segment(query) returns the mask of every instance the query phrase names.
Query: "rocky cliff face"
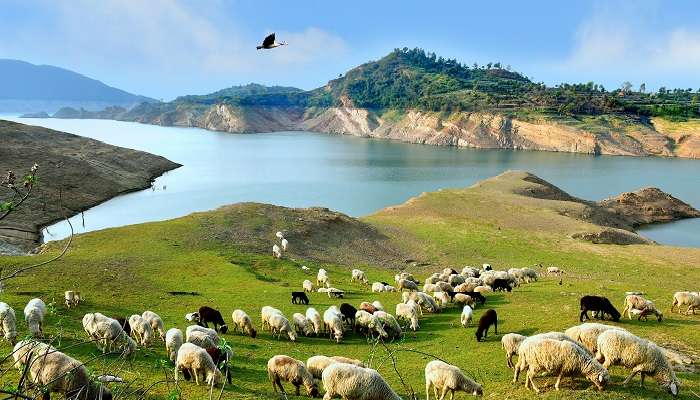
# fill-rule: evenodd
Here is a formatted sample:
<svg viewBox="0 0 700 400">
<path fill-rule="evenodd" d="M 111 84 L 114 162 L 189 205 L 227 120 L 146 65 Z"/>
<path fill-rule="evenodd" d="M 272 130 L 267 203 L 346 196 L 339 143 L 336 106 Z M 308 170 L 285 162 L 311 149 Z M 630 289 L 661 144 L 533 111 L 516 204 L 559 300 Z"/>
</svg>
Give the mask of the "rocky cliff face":
<svg viewBox="0 0 700 400">
<path fill-rule="evenodd" d="M 617 196 L 600 201 L 599 205 L 612 211 L 628 220 L 634 227 L 646 224 L 668 222 L 688 218 L 695 218 L 700 217 L 700 212 L 688 204 L 664 192 L 657 188 L 645 188 L 634 192 L 623 193 Z"/>
<path fill-rule="evenodd" d="M 397 140 L 412 143 L 445 146 L 498 149 L 531 150 L 631 156 L 654 156 L 700 158 L 700 127 L 694 131 L 680 130 L 667 131 L 656 124 L 637 124 L 621 129 L 597 129 L 593 131 L 548 120 L 530 122 L 512 118 L 504 115 L 480 112 L 459 112 L 450 114 L 418 111 L 408 111 L 389 118 L 378 115 L 367 109 L 348 107 L 335 107 L 319 109 L 309 109 L 289 107 L 245 107 L 220 104 L 209 106 L 181 104 L 166 105 L 162 108 L 126 111 L 116 108 L 99 112 L 64 112 L 57 117 L 115 119 L 170 126 L 200 127 L 206 129 L 236 133 L 253 133 L 298 130 Z"/>
</svg>

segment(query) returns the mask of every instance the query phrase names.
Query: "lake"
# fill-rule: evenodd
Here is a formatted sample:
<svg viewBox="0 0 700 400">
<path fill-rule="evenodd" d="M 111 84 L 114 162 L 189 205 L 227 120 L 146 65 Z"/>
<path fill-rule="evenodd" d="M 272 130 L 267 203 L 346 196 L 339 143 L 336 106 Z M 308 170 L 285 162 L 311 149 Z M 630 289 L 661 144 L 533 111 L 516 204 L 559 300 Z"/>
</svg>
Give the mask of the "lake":
<svg viewBox="0 0 700 400">
<path fill-rule="evenodd" d="M 558 186 L 573 195 L 590 200 L 597 200 L 648 186 L 656 186 L 700 209 L 700 160 L 622 157 L 527 151 L 461 149 L 408 144 L 391 141 L 301 132 L 257 134 L 229 134 L 193 128 L 166 127 L 105 120 L 24 119 L 3 117 L 18 122 L 41 126 L 97 139 L 115 145 L 157 154 L 184 165 L 155 180 L 153 188 L 117 197 L 84 212 L 84 227 L 80 215 L 71 219 L 77 233 L 118 226 L 173 218 L 235 202 L 252 201 L 295 207 L 322 206 L 354 216 L 367 215 L 387 206 L 399 204 L 420 193 L 445 188 L 464 187 L 507 170 L 527 170 Z M 663 244 L 700 247 L 700 218 L 649 227 L 639 232 Z M 61 222 L 49 227 L 45 234 L 46 240 L 65 238 L 69 233 L 66 222 Z"/>
</svg>

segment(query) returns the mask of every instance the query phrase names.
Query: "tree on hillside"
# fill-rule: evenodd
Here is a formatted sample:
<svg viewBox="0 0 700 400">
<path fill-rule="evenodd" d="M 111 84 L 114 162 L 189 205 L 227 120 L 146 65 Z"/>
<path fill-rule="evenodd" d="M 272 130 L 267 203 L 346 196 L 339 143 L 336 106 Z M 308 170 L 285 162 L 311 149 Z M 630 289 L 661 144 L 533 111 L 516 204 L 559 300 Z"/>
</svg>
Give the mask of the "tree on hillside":
<svg viewBox="0 0 700 400">
<path fill-rule="evenodd" d="M 6 177 L 0 184 L 4 188 L 10 192 L 10 196 L 4 199 L 0 198 L 0 220 L 4 219 L 25 202 L 29 198 L 31 194 L 37 179 L 38 164 L 34 163 L 30 169 L 28 174 L 24 176 L 21 183 L 17 182 L 17 178 L 15 174 L 12 170 L 7 171 Z"/>
<path fill-rule="evenodd" d="M 623 82 L 621 89 L 623 93 L 630 93 L 631 91 L 632 86 L 633 86 L 631 82 L 627 81 Z"/>
<path fill-rule="evenodd" d="M 645 83 L 642 83 L 639 88 L 639 92 L 641 93 L 645 93 L 646 91 L 646 87 Z"/>
</svg>

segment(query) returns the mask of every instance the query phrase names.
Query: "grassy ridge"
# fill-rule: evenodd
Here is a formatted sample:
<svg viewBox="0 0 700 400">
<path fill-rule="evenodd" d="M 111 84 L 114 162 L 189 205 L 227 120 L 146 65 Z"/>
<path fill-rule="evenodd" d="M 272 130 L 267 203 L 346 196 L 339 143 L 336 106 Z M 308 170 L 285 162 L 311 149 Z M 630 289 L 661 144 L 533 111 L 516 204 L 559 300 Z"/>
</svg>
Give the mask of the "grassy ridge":
<svg viewBox="0 0 700 400">
<path fill-rule="evenodd" d="M 613 367 L 613 380 L 608 390 L 599 394 L 578 378 L 573 385 L 569 379 L 558 394 L 549 386 L 545 394 L 536 396 L 521 385 L 513 386 L 499 341 L 501 333 L 516 332 L 527 334 L 564 329 L 577 323 L 579 296 L 589 293 L 604 294 L 620 306 L 626 290 L 642 290 L 667 313 L 664 323 L 624 321 L 620 325 L 658 343 L 690 352 L 700 347 L 699 317 L 667 314 L 673 291 L 698 287 L 700 250 L 649 246 L 594 245 L 568 239 L 563 233 L 580 223 L 517 197 L 478 189 L 433 192 L 365 218 L 398 245 L 408 248 L 431 265 L 409 267 L 420 279 L 445 266 L 477 265 L 488 261 L 498 268 L 556 264 L 567 270 L 562 287 L 556 278 L 543 277 L 539 282 L 518 288 L 512 293 L 489 295 L 487 305 L 499 313 L 499 333 L 478 344 L 474 338 L 475 328 L 459 328 L 459 310 L 453 306 L 444 313 L 422 317 L 420 331 L 388 347 L 431 353 L 459 366 L 483 384 L 487 397 L 512 399 L 535 398 L 614 398 L 639 399 L 668 397 L 650 380 L 645 389 L 638 388 L 638 380 L 625 389 L 620 384 L 627 371 Z M 87 301 L 75 311 L 58 306 L 47 319 L 45 332 L 54 336 L 63 331 L 61 349 L 85 362 L 98 354 L 94 346 L 80 343 L 85 337 L 80 323 L 83 313 L 94 311 L 129 315 L 151 309 L 163 316 L 166 327 L 186 328 L 183 315 L 206 303 L 221 309 L 227 320 L 235 307 L 247 311 L 259 328 L 259 309 L 266 304 L 278 307 L 288 316 L 305 310 L 304 306 L 290 304 L 289 291 L 300 289 L 302 280 L 315 278 L 302 273 L 301 263 L 315 269 L 322 265 L 308 260 L 276 260 L 267 255 L 241 251 L 234 240 L 218 240 L 211 233 L 211 219 L 221 210 L 172 220 L 105 230 L 79 236 L 68 256 L 47 268 L 11 282 L 0 298 L 20 313 L 25 303 L 35 295 L 61 302 L 63 290 L 75 288 L 84 292 Z M 298 343 L 274 339 L 262 331 L 256 339 L 230 334 L 224 335 L 236 354 L 233 363 L 234 385 L 226 387 L 224 398 L 240 399 L 275 398 L 265 372 L 266 361 L 275 354 L 286 354 L 303 360 L 315 354 L 340 355 L 369 360 L 403 397 L 407 395 L 383 348 L 375 349 L 363 338 L 351 335 L 340 346 L 325 338 L 301 338 Z M 88 363 L 93 372 L 114 372 L 145 387 L 163 379 L 166 370 L 158 366 L 166 355 L 161 343 L 138 353 L 133 361 L 123 364 L 112 355 Z M 353 304 L 378 298 L 392 313 L 400 294 L 370 294 L 368 288 L 349 283 L 351 266 L 322 264 L 328 270 L 334 286 L 348 290 L 347 301 Z M 424 396 L 423 368 L 430 358 L 417 352 L 397 351 L 397 368 L 419 396 Z M 681 373 L 681 399 L 695 398 L 690 391 L 700 392 L 700 378 L 695 374 Z M 371 281 L 392 281 L 395 270 L 364 266 Z M 205 388 L 186 383 L 181 385 L 183 399 L 205 398 Z M 3 264 L 24 265 L 57 252 L 58 242 L 45 254 L 30 258 L 3 258 Z M 154 385 L 145 397 L 164 398 L 173 391 L 173 386 L 162 383 Z M 311 303 L 321 312 L 331 304 L 340 304 L 321 294 L 312 294 Z M 13 371 L 0 376 L 0 386 L 17 381 L 18 375 Z M 255 229 L 256 219 L 228 222 Z M 195 291 L 199 296 L 172 296 L 169 291 Z M 11 347 L 3 342 L 0 349 L 6 355 Z M 479 307 L 474 314 L 477 319 L 486 308 Z"/>
</svg>

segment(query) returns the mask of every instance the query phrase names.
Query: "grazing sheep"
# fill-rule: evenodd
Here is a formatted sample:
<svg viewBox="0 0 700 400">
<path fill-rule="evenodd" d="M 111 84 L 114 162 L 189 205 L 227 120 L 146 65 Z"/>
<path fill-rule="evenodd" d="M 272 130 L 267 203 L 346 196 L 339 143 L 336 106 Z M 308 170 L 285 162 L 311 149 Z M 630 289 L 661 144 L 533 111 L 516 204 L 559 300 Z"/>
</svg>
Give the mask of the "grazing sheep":
<svg viewBox="0 0 700 400">
<path fill-rule="evenodd" d="M 471 306 L 467 305 L 466 304 L 463 308 L 460 318 L 461 325 L 466 328 L 466 327 L 470 326 L 471 323 L 473 318 L 473 310 Z"/>
<path fill-rule="evenodd" d="M 207 306 L 203 306 L 198 309 L 199 317 L 199 322 L 208 328 L 208 323 L 210 322 L 214 325 L 214 329 L 224 334 L 228 331 L 228 327 L 223 318 L 221 313 L 217 310 L 213 308 Z"/>
<path fill-rule="evenodd" d="M 275 313 L 270 316 L 268 321 L 270 325 L 273 334 L 277 333 L 277 337 L 278 341 L 280 337 L 283 333 L 286 333 L 290 340 L 294 342 L 297 338 L 296 334 L 289 321 L 284 315 Z"/>
<path fill-rule="evenodd" d="M 504 291 L 511 292 L 512 288 L 509 281 L 505 279 L 502 279 L 498 278 L 493 281 L 492 289 L 495 291 Z"/>
<path fill-rule="evenodd" d="M 415 301 L 420 307 L 431 313 L 440 313 L 440 308 L 435 300 L 430 296 L 422 292 L 416 292 L 417 299 L 413 301 Z M 409 301 L 411 300 L 413 299 L 409 299 Z"/>
<path fill-rule="evenodd" d="M 671 308 L 671 312 L 673 312 L 674 307 L 678 306 L 678 312 L 681 313 L 680 306 L 688 305 L 688 310 L 687 308 L 686 314 L 690 314 L 691 310 L 694 315 L 696 308 L 700 307 L 700 295 L 696 292 L 681 291 L 675 293 L 673 297 L 673 302 Z"/>
<path fill-rule="evenodd" d="M 304 273 L 308 274 L 312 272 L 311 271 L 310 268 L 306 266 L 302 266 L 301 268 L 304 272 Z"/>
<path fill-rule="evenodd" d="M 462 271 L 461 274 L 462 275 L 466 278 L 478 278 L 480 274 L 480 270 L 476 268 L 469 266 L 465 266 Z"/>
<path fill-rule="evenodd" d="M 376 300 L 372 302 L 372 305 L 377 309 L 375 310 L 384 311 L 384 307 L 380 301 Z"/>
<path fill-rule="evenodd" d="M 309 293 L 314 292 L 314 288 L 313 283 L 309 280 L 304 280 L 302 286 L 304 292 L 308 292 Z"/>
<path fill-rule="evenodd" d="M 274 244 L 272 248 L 273 257 L 278 258 L 276 259 L 281 259 L 282 255 L 282 251 L 280 247 L 276 244 Z"/>
<path fill-rule="evenodd" d="M 69 290 L 64 293 L 65 304 L 67 308 L 71 308 L 76 306 L 78 305 L 78 301 L 76 298 L 76 292 L 72 290 Z"/>
<path fill-rule="evenodd" d="M 478 286 L 473 289 L 473 292 L 478 293 L 488 293 L 493 292 L 493 290 L 490 286 L 486 285 L 481 285 L 483 286 Z"/>
<path fill-rule="evenodd" d="M 355 315 L 355 329 L 360 332 L 371 336 L 373 339 L 376 333 L 381 338 L 388 338 L 388 333 L 384 329 L 383 325 L 383 321 L 379 320 L 376 316 L 366 311 L 362 310 L 358 310 Z"/>
<path fill-rule="evenodd" d="M 528 283 L 537 282 L 538 278 L 538 274 L 536 270 L 532 269 L 533 268 L 523 267 L 525 268 L 521 268 L 523 278 L 522 278 L 525 283 Z"/>
<path fill-rule="evenodd" d="M 171 362 L 175 362 L 177 357 L 177 353 L 179 349 L 182 345 L 184 341 L 183 332 L 179 329 L 175 328 L 171 328 L 166 332 L 165 339 L 166 351 L 168 354 Z"/>
<path fill-rule="evenodd" d="M 330 289 L 329 287 L 327 293 L 329 298 L 344 298 L 345 292 L 342 290 L 335 288 L 331 287 Z"/>
<path fill-rule="evenodd" d="M 370 314 L 372 314 L 377 311 L 377 309 L 372 303 L 366 302 L 362 302 L 360 305 L 359 310 L 362 310 L 367 312 Z"/>
<path fill-rule="evenodd" d="M 486 297 L 482 294 L 477 292 L 465 292 L 462 294 L 464 294 L 471 297 L 475 301 L 481 304 L 482 305 L 484 305 L 486 301 Z"/>
<path fill-rule="evenodd" d="M 270 330 L 271 328 L 269 322 L 269 318 L 274 314 L 281 314 L 283 313 L 279 310 L 273 307 L 269 306 L 264 306 L 261 310 L 261 314 L 262 326 L 264 330 L 266 329 Z"/>
<path fill-rule="evenodd" d="M 284 239 L 284 235 L 283 232 L 279 231 L 277 232 L 276 233 L 276 237 L 279 239 Z"/>
<path fill-rule="evenodd" d="M 16 343 L 13 349 L 12 354 L 15 366 L 18 370 L 22 371 L 29 360 L 30 353 L 33 357 L 40 357 L 48 352 L 58 351 L 55 348 L 45 343 L 32 339 L 25 339 Z"/>
<path fill-rule="evenodd" d="M 448 282 L 453 287 L 463 283 L 465 283 L 465 279 L 463 276 L 456 274 L 450 275 Z"/>
<path fill-rule="evenodd" d="M 183 343 L 177 354 L 175 370 L 175 381 L 177 385 L 179 380 L 178 373 L 181 371 L 188 370 L 190 375 L 194 376 L 196 384 L 200 385 L 200 376 L 203 377 L 207 385 L 218 385 L 224 383 L 223 375 L 217 367 L 212 358 L 205 349 L 191 343 Z"/>
<path fill-rule="evenodd" d="M 438 289 L 433 291 L 441 291 L 445 292 L 454 290 L 453 289 L 453 286 L 450 284 L 446 282 L 444 282 L 440 281 L 442 282 L 437 282 L 435 285 L 437 288 Z"/>
<path fill-rule="evenodd" d="M 557 380 L 554 388 L 559 391 L 561 379 L 565 376 L 583 375 L 592 382 L 599 390 L 603 390 L 609 379 L 609 372 L 587 352 L 581 347 L 571 342 L 544 338 L 524 340 L 518 352 L 519 358 L 515 371 L 513 382 L 517 382 L 520 372 L 527 370 L 525 386 L 529 389 L 530 384 L 536 393 L 540 393 L 539 387 L 535 386 L 533 378 L 543 373 L 557 375 Z"/>
<path fill-rule="evenodd" d="M 462 293 L 473 292 L 476 287 L 481 286 L 481 280 L 479 280 L 478 284 L 473 282 L 466 282 L 462 284 L 456 286 L 453 290 L 455 292 Z"/>
<path fill-rule="evenodd" d="M 228 384 L 232 384 L 232 378 L 231 374 L 229 370 L 229 366 L 228 361 L 233 357 L 233 353 L 230 349 L 224 350 L 218 347 L 210 347 L 205 349 L 219 369 L 224 377 L 225 377 Z M 185 377 L 188 381 L 189 380 L 186 375 Z"/>
<path fill-rule="evenodd" d="M 219 345 L 220 339 L 217 333 L 214 329 L 207 328 L 197 325 L 191 325 L 186 328 L 185 337 L 186 335 L 185 342 L 194 344 L 202 348 L 216 347 Z"/>
<path fill-rule="evenodd" d="M 289 243 L 287 239 L 285 238 L 284 237 L 281 241 L 281 246 L 283 251 L 287 251 L 289 247 Z"/>
<path fill-rule="evenodd" d="M 25 307 L 24 312 L 25 319 L 32 337 L 37 338 L 43 338 L 43 332 L 42 328 L 44 316 L 46 315 L 46 305 L 40 298 L 35 298 L 30 300 Z"/>
<path fill-rule="evenodd" d="M 450 296 L 447 292 L 439 291 L 440 292 L 435 292 L 434 291 L 433 296 L 436 300 L 440 302 L 440 306 L 445 309 L 449 304 L 451 300 Z"/>
<path fill-rule="evenodd" d="M 373 314 L 382 325 L 387 334 L 388 338 L 396 339 L 402 337 L 403 333 L 401 328 L 398 322 L 394 316 L 383 311 L 378 311 Z"/>
<path fill-rule="evenodd" d="M 465 305 L 469 305 L 473 308 L 476 302 L 475 301 L 471 296 L 461 293 L 456 293 L 453 299 L 454 303 L 461 307 Z"/>
<path fill-rule="evenodd" d="M 318 386 L 314 381 L 312 374 L 306 368 L 303 362 L 284 355 L 277 355 L 268 360 L 267 367 L 268 376 L 275 392 L 280 391 L 286 396 L 286 393 L 281 383 L 283 381 L 292 383 L 295 387 L 295 392 L 296 396 L 300 396 L 300 386 L 303 385 L 307 391 L 308 395 L 313 398 L 318 396 Z"/>
<path fill-rule="evenodd" d="M 678 393 L 680 384 L 666 358 L 662 349 L 654 343 L 636 336 L 626 331 L 615 329 L 610 329 L 600 334 L 597 341 L 597 347 L 596 360 L 603 362 L 603 367 L 608 368 L 612 365 L 621 365 L 632 370 L 631 374 L 624 380 L 623 385 L 627 385 L 637 373 L 641 373 L 641 385 L 643 386 L 645 376 L 651 376 L 665 389 L 675 397 Z"/>
<path fill-rule="evenodd" d="M 47 351 L 43 352 L 40 356 L 34 357 L 30 365 L 29 370 L 31 381 L 35 384 L 46 389 L 43 399 L 49 399 L 52 392 L 63 394 L 66 398 L 86 400 L 100 399 L 107 400 L 112 400 L 112 394 L 109 389 L 91 380 L 89 371 L 82 363 L 63 353 L 51 348 L 46 348 Z"/>
<path fill-rule="evenodd" d="M 551 266 L 547 268 L 547 273 L 550 274 L 561 274 L 564 272 L 559 267 Z"/>
<path fill-rule="evenodd" d="M 399 290 L 395 287 L 390 285 L 385 285 L 384 287 L 384 291 L 391 293 L 396 292 Z"/>
<path fill-rule="evenodd" d="M 436 284 L 428 283 L 426 282 L 423 287 L 423 292 L 428 293 L 432 293 L 438 291 L 440 291 L 440 289 Z"/>
<path fill-rule="evenodd" d="M 513 369 L 514 365 L 512 361 L 512 357 L 517 354 L 520 347 L 523 341 L 527 339 L 527 336 L 522 335 L 514 333 L 508 333 L 502 337 L 501 342 L 506 355 L 507 364 L 508 368 Z"/>
<path fill-rule="evenodd" d="M 416 283 L 412 281 L 405 279 L 400 279 L 397 284 L 399 291 L 403 291 L 404 289 L 410 291 L 418 291 L 418 287 Z"/>
<path fill-rule="evenodd" d="M 291 292 L 291 303 L 294 304 L 301 304 L 308 305 L 309 303 L 309 299 L 305 292 L 302 292 L 295 291 Z"/>
<path fill-rule="evenodd" d="M 477 330 L 475 334 L 477 339 L 477 341 L 481 341 L 482 337 L 485 338 L 491 325 L 495 326 L 494 327 L 495 334 L 497 334 L 497 314 L 495 310 L 489 309 L 481 316 Z"/>
<path fill-rule="evenodd" d="M 585 323 L 580 325 L 572 327 L 566 330 L 564 334 L 573 340 L 579 343 L 592 354 L 596 354 L 597 350 L 597 341 L 600 334 L 611 329 L 616 329 L 625 330 L 614 326 L 597 323 Z"/>
<path fill-rule="evenodd" d="M 306 311 L 305 317 L 312 323 L 314 332 L 317 336 L 321 333 L 322 329 L 322 319 L 320 314 L 315 308 L 310 307 Z"/>
<path fill-rule="evenodd" d="M 357 269 L 353 269 L 351 273 L 351 282 L 355 282 L 356 281 L 360 282 L 365 285 L 369 283 L 364 271 Z"/>
<path fill-rule="evenodd" d="M 602 318 L 606 314 L 610 316 L 614 322 L 618 322 L 621 315 L 606 297 L 601 296 L 585 295 L 580 300 L 580 307 L 581 311 L 580 318 L 580 322 L 584 322 L 584 317 L 589 320 L 588 311 L 593 311 L 595 315 L 600 315 Z"/>
<path fill-rule="evenodd" d="M 638 316 L 638 320 L 644 316 L 645 320 L 647 315 L 652 314 L 656 315 L 659 322 L 663 319 L 663 315 L 656 307 L 652 301 L 645 299 L 639 295 L 627 295 L 625 298 L 624 306 L 622 314 L 624 316 L 626 312 L 629 319 L 632 319 L 632 313 L 634 313 Z"/>
<path fill-rule="evenodd" d="M 400 303 L 396 305 L 396 318 L 399 320 L 405 320 L 409 322 L 409 328 L 414 331 L 416 331 L 419 329 L 418 318 L 418 314 L 415 306 L 410 305 L 408 304 Z"/>
<path fill-rule="evenodd" d="M 17 342 L 16 337 L 17 339 L 16 318 L 15 311 L 6 303 L 0 301 L 0 336 L 4 337 L 4 338 L 14 346 Z"/>
<path fill-rule="evenodd" d="M 400 273 L 395 275 L 395 283 L 398 283 L 402 279 L 408 280 L 413 282 L 417 284 L 419 283 L 411 273 L 406 272 L 402 272 Z"/>
<path fill-rule="evenodd" d="M 164 325 L 163 321 L 159 315 L 154 312 L 150 311 L 144 311 L 142 314 L 142 318 L 148 322 L 151 326 L 153 332 L 158 332 L 161 340 L 165 342 L 165 334 Z"/>
<path fill-rule="evenodd" d="M 134 339 L 138 341 L 142 346 L 147 347 L 150 343 L 153 337 L 153 331 L 150 324 L 138 314 L 134 314 L 129 318 L 129 322 L 131 329 L 131 334 Z"/>
<path fill-rule="evenodd" d="M 385 286 L 383 283 L 379 282 L 374 282 L 371 287 L 372 292 L 375 293 L 379 293 L 384 292 Z"/>
<path fill-rule="evenodd" d="M 323 321 L 330 338 L 335 338 L 336 342 L 339 343 L 342 341 L 343 335 L 343 330 L 342 315 L 334 306 L 325 311 L 323 317 Z"/>
<path fill-rule="evenodd" d="M 199 316 L 198 312 L 193 312 L 185 314 L 185 320 L 189 322 L 193 322 L 198 323 L 199 321 Z"/>
<path fill-rule="evenodd" d="M 326 270 L 322 268 L 318 270 L 317 277 L 317 286 L 322 287 L 330 287 L 330 283 L 328 275 Z"/>
<path fill-rule="evenodd" d="M 330 358 L 335 361 L 339 363 L 354 365 L 360 367 L 364 368 L 366 367 L 364 363 L 362 361 L 342 356 L 331 356 Z"/>
<path fill-rule="evenodd" d="M 391 388 L 376 370 L 343 363 L 334 363 L 325 368 L 322 374 L 322 381 L 326 391 L 323 400 L 329 400 L 336 396 L 350 400 L 402 400 Z"/>
<path fill-rule="evenodd" d="M 357 311 L 357 309 L 351 305 L 347 303 L 343 303 L 340 307 L 340 312 L 342 315 L 342 321 L 349 324 L 351 327 L 354 326 L 355 322 L 355 315 Z"/>
<path fill-rule="evenodd" d="M 364 368 L 365 367 L 364 363 L 359 360 L 353 359 L 348 358 L 340 356 L 335 356 L 329 357 L 321 355 L 317 355 L 309 358 L 306 363 L 306 368 L 312 375 L 316 379 L 321 379 L 323 371 L 331 364 L 340 363 L 348 364 L 353 365 Z"/>
<path fill-rule="evenodd" d="M 257 332 L 253 325 L 252 321 L 248 314 L 243 311 L 239 309 L 235 309 L 232 314 L 233 326 L 233 331 L 236 332 L 240 329 L 244 333 L 248 335 L 252 338 L 256 338 Z"/>
<path fill-rule="evenodd" d="M 85 331 L 91 339 L 95 341 L 97 347 L 104 353 L 108 351 L 112 351 L 113 346 L 117 345 L 122 352 L 122 356 L 127 356 L 133 353 L 136 348 L 136 344 L 123 329 L 121 325 L 117 320 L 107 317 L 100 313 L 89 313 L 84 315 L 82 322 Z"/>
<path fill-rule="evenodd" d="M 309 336 L 313 334 L 314 330 L 313 325 L 310 320 L 306 318 L 306 316 L 300 313 L 294 313 L 292 318 L 296 332 L 305 336 Z"/>
<path fill-rule="evenodd" d="M 433 360 L 426 365 L 425 370 L 426 392 L 426 399 L 430 400 L 430 388 L 433 387 L 435 399 L 444 399 L 448 391 L 449 391 L 453 400 L 455 390 L 473 394 L 475 396 L 481 396 L 483 392 L 482 386 L 469 378 L 457 367 L 438 360 Z M 440 397 L 437 396 L 440 391 Z"/>
</svg>

